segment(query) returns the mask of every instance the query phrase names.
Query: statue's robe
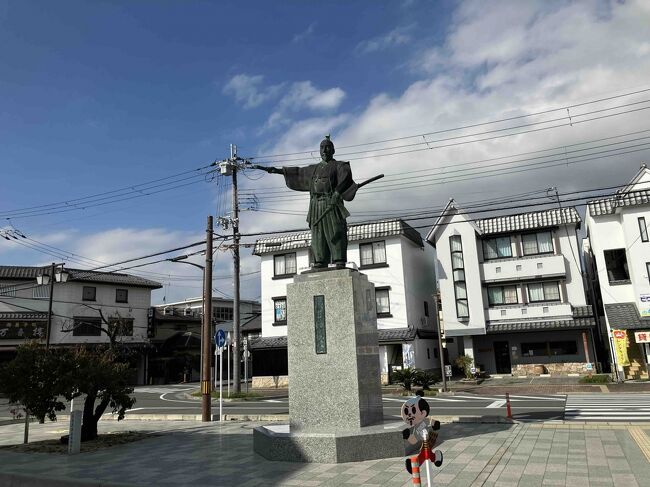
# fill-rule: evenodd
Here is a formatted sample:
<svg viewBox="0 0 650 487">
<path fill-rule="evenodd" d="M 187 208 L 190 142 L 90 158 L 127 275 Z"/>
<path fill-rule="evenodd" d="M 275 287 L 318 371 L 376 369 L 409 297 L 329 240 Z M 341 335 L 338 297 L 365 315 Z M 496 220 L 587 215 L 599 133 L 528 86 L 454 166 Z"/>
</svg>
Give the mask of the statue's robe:
<svg viewBox="0 0 650 487">
<path fill-rule="evenodd" d="M 349 162 L 332 160 L 327 162 L 321 162 L 304 167 L 282 167 L 286 185 L 294 191 L 310 191 L 310 204 L 307 216 L 307 221 L 312 232 L 312 247 L 315 263 L 320 264 L 326 264 L 332 262 L 345 262 L 347 258 L 347 231 L 346 218 L 350 215 L 345 207 L 342 200 L 349 201 L 353 200 L 358 186 L 353 180 Z M 338 193 L 342 197 L 333 200 L 334 193 Z"/>
</svg>

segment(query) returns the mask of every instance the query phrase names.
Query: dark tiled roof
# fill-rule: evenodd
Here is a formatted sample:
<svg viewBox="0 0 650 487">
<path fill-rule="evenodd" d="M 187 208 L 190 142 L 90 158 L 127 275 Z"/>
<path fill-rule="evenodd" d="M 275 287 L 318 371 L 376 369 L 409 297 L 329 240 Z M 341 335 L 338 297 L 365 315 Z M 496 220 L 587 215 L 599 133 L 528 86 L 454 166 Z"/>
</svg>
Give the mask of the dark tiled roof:
<svg viewBox="0 0 650 487">
<path fill-rule="evenodd" d="M 593 318 L 577 318 L 579 319 L 567 320 L 535 321 L 515 322 L 488 323 L 487 332 L 489 334 L 496 333 L 515 332 L 543 331 L 573 329 L 581 329 L 595 326 L 595 322 Z"/>
<path fill-rule="evenodd" d="M 434 338 L 437 336 L 435 331 L 431 330 L 416 330 L 412 328 L 396 328 L 392 329 L 382 329 L 378 330 L 378 339 L 379 343 L 389 343 L 396 342 L 413 341 L 416 335 L 422 338 Z M 287 348 L 287 336 L 280 337 L 260 337 L 251 339 L 250 345 L 251 349 L 262 349 Z"/>
<path fill-rule="evenodd" d="M 536 229 L 553 227 L 561 225 L 575 224 L 579 226 L 581 220 L 577 210 L 573 207 L 560 208 L 541 211 L 494 217 L 476 220 L 476 224 L 480 229 L 483 235 Z"/>
<path fill-rule="evenodd" d="M 573 318 L 588 317 L 592 317 L 593 315 L 592 305 L 587 305 L 585 306 L 574 306 L 573 309 Z"/>
<path fill-rule="evenodd" d="M 615 304 L 604 304 L 605 310 L 609 323 L 611 329 L 643 329 L 650 328 L 650 318 L 640 317 L 636 303 L 617 303 Z"/>
<path fill-rule="evenodd" d="M 256 314 L 258 315 L 254 316 L 247 321 L 243 320 L 240 328 L 242 332 L 248 332 L 261 331 L 261 314 Z"/>
<path fill-rule="evenodd" d="M 43 321 L 47 320 L 47 313 L 43 312 L 0 312 L 0 320 L 4 321 L 27 320 L 34 320 Z"/>
<path fill-rule="evenodd" d="M 412 227 L 400 219 L 390 219 L 361 224 L 348 224 L 348 241 L 355 241 L 378 238 L 395 235 L 402 235 L 414 242 L 418 246 L 422 247 L 423 243 L 421 235 Z M 263 238 L 256 241 L 253 253 L 255 255 L 259 255 L 309 247 L 311 243 L 311 233 L 308 231 L 289 234 L 278 237 Z"/>
<path fill-rule="evenodd" d="M 287 348 L 287 336 L 280 336 L 278 337 L 259 337 L 250 339 L 249 344 L 250 349 L 254 350 L 267 349 L 278 349 Z"/>
<path fill-rule="evenodd" d="M 139 277 L 127 274 L 107 272 L 89 271 L 75 269 L 71 269 L 66 267 L 65 270 L 70 273 L 69 280 L 88 282 L 119 284 L 127 286 L 144 287 L 155 289 L 162 288 L 161 284 L 157 282 Z M 0 279 L 35 280 L 37 276 L 45 270 L 49 270 L 49 266 L 40 267 L 22 266 L 0 266 Z"/>
<path fill-rule="evenodd" d="M 650 190 L 638 190 L 617 194 L 609 198 L 590 201 L 587 204 L 591 215 L 594 216 L 613 214 L 617 208 L 622 207 L 650 204 Z"/>
</svg>

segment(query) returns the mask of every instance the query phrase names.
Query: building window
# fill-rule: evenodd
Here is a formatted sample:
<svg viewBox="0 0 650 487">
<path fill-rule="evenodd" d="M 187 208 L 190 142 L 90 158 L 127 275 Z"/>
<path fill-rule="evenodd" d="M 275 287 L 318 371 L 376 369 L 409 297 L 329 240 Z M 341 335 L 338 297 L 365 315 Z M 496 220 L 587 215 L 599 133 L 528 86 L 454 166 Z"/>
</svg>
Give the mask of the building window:
<svg viewBox="0 0 650 487">
<path fill-rule="evenodd" d="M 16 289 L 15 285 L 3 285 L 5 286 L 0 286 L 0 296 L 7 297 L 15 297 L 16 295 Z"/>
<path fill-rule="evenodd" d="M 490 306 L 510 304 L 516 304 L 520 301 L 518 300 L 517 287 L 513 285 L 511 286 L 491 286 L 487 288 L 488 296 L 488 302 Z"/>
<path fill-rule="evenodd" d="M 375 292 L 377 317 L 391 317 L 390 306 L 389 288 L 385 287 L 386 288 L 376 288 Z"/>
<path fill-rule="evenodd" d="M 426 301 L 424 301 L 424 313 L 425 317 L 429 317 L 429 303 Z"/>
<path fill-rule="evenodd" d="M 234 317 L 234 308 L 228 307 L 222 307 L 216 306 L 218 307 L 213 307 L 213 319 L 219 322 L 233 321 Z"/>
<path fill-rule="evenodd" d="M 41 285 L 33 288 L 33 298 L 38 299 L 48 299 L 49 297 L 49 286 L 47 285 Z"/>
<path fill-rule="evenodd" d="M 501 237 L 483 240 L 483 245 L 484 259 L 487 260 L 501 258 L 512 257 L 511 239 L 509 235 L 505 237 Z"/>
<path fill-rule="evenodd" d="M 286 324 L 287 318 L 287 302 L 286 297 L 280 297 L 276 298 L 273 298 L 274 304 L 274 325 L 282 324 Z"/>
<path fill-rule="evenodd" d="M 111 334 L 116 331 L 118 336 L 133 336 L 133 332 L 134 318 L 108 318 L 108 329 Z"/>
<path fill-rule="evenodd" d="M 530 234 L 522 234 L 523 251 L 524 255 L 529 255 L 553 253 L 553 247 L 552 236 L 550 231 L 541 232 Z"/>
<path fill-rule="evenodd" d="M 548 342 L 535 342 L 533 343 L 522 343 L 521 346 L 522 355 L 527 357 L 542 356 L 548 356 Z"/>
<path fill-rule="evenodd" d="M 549 343 L 550 353 L 552 355 L 577 355 L 578 351 L 577 342 L 574 340 L 569 340 L 567 341 L 553 341 Z"/>
<path fill-rule="evenodd" d="M 640 235 L 642 242 L 648 242 L 648 234 L 645 219 L 644 217 L 639 217 L 638 220 Z"/>
<path fill-rule="evenodd" d="M 611 283 L 619 281 L 629 281 L 630 277 L 629 275 L 625 249 L 612 249 L 604 251 L 605 264 L 609 282 Z"/>
<path fill-rule="evenodd" d="M 287 253 L 287 254 L 274 255 L 274 277 L 283 276 L 294 275 L 296 272 L 296 253 Z"/>
<path fill-rule="evenodd" d="M 86 286 L 83 287 L 82 296 L 82 300 L 85 301 L 96 301 L 96 287 Z"/>
<path fill-rule="evenodd" d="M 75 317 L 74 320 L 73 336 L 101 336 L 101 319 L 98 317 Z"/>
<path fill-rule="evenodd" d="M 128 303 L 128 290 L 126 289 L 116 289 L 116 303 Z"/>
<path fill-rule="evenodd" d="M 457 317 L 460 319 L 469 319 L 469 312 L 465 278 L 463 254 L 461 235 L 454 235 L 450 237 L 450 243 L 452 267 L 456 303 Z"/>
<path fill-rule="evenodd" d="M 359 245 L 360 253 L 360 265 L 362 267 L 380 264 L 386 264 L 386 260 L 385 241 L 378 241 Z"/>
<path fill-rule="evenodd" d="M 527 285 L 528 291 L 529 302 L 533 303 L 537 302 L 556 301 L 560 301 L 559 283 L 556 281 L 546 282 L 532 283 Z"/>
</svg>

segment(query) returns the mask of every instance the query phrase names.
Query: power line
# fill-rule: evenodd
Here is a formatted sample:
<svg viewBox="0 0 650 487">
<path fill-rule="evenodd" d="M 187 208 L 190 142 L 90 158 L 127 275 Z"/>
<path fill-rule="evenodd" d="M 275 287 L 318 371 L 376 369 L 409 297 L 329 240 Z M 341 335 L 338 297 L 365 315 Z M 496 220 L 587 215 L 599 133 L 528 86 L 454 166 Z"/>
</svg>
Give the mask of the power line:
<svg viewBox="0 0 650 487">
<path fill-rule="evenodd" d="M 565 111 L 574 108 L 635 95 L 650 92 L 650 88 L 597 99 L 585 102 L 562 106 L 557 108 L 540 111 L 528 114 L 505 118 L 490 121 L 464 125 L 457 127 L 422 133 L 362 143 L 343 146 L 338 147 L 341 149 L 353 148 L 365 146 L 398 141 L 450 132 L 511 121 L 531 117 L 542 115 L 559 111 Z M 287 157 L 295 155 L 309 154 L 314 151 L 300 151 L 289 153 L 264 155 L 260 155 L 249 159 L 258 159 L 276 157 Z"/>
<path fill-rule="evenodd" d="M 570 148 L 576 147 L 628 137 L 633 135 L 648 134 L 650 129 L 644 129 L 642 130 L 570 144 L 561 145 L 548 148 L 508 155 L 463 162 L 449 161 L 430 168 L 408 171 L 401 171 L 397 173 L 387 174 L 387 179 L 393 180 L 392 176 L 400 176 L 414 174 L 418 174 L 441 170 L 449 168 L 455 169 L 461 166 L 468 166 L 507 159 L 520 158 L 509 163 L 520 162 L 524 162 L 552 157 L 565 156 L 579 152 L 584 151 L 643 140 L 647 140 L 650 136 L 638 137 L 632 139 L 580 149 L 566 150 Z M 254 188 L 256 189 L 244 190 L 243 193 L 252 194 L 257 191 L 264 190 L 265 195 L 281 193 L 286 193 L 286 189 L 280 189 L 268 190 L 268 188 Z M 522 157 L 553 151 L 562 151 L 556 154 L 550 154 L 532 157 Z M 379 182 L 378 185 L 385 183 Z"/>
</svg>

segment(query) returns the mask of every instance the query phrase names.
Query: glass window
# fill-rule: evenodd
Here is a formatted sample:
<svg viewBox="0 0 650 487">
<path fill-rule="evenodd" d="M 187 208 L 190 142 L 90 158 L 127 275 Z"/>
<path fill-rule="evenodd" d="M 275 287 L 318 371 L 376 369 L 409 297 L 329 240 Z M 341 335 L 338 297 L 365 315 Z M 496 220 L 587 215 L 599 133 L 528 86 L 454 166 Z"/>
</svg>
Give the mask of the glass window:
<svg viewBox="0 0 650 487">
<path fill-rule="evenodd" d="M 5 286 L 0 286 L 0 296 L 11 297 L 15 297 L 16 295 L 16 289 L 15 285 L 3 285 Z"/>
<path fill-rule="evenodd" d="M 360 252 L 361 266 L 364 266 L 376 264 L 385 264 L 386 262 L 385 242 L 383 241 L 359 244 Z"/>
<path fill-rule="evenodd" d="M 274 318 L 276 323 L 285 323 L 287 319 L 287 307 L 286 296 L 281 298 L 274 298 Z"/>
<path fill-rule="evenodd" d="M 645 219 L 644 217 L 639 217 L 638 220 L 640 235 L 642 242 L 648 242 L 648 236 L 646 224 Z"/>
<path fill-rule="evenodd" d="M 49 297 L 49 286 L 47 285 L 41 285 L 33 288 L 33 298 L 38 299 L 48 299 Z"/>
<path fill-rule="evenodd" d="M 514 304 L 518 303 L 517 286 L 491 286 L 487 288 L 488 294 L 488 301 L 489 305 L 495 305 Z"/>
<path fill-rule="evenodd" d="M 551 281 L 549 282 L 531 283 L 527 285 L 529 300 L 532 304 L 534 302 L 553 301 L 560 301 L 561 297 L 560 298 L 559 283 L 556 281 Z"/>
<path fill-rule="evenodd" d="M 577 342 L 574 340 L 570 340 L 566 341 L 552 341 L 549 343 L 550 347 L 550 351 L 551 355 L 576 355 L 578 352 Z"/>
<path fill-rule="evenodd" d="M 429 303 L 426 301 L 424 301 L 424 313 L 425 317 L 429 317 Z"/>
<path fill-rule="evenodd" d="M 534 356 L 548 356 L 548 342 L 535 342 L 531 343 L 521 343 L 521 352 L 523 356 L 533 357 Z"/>
<path fill-rule="evenodd" d="M 128 303 L 128 290 L 126 289 L 116 289 L 116 302 L 119 303 Z"/>
<path fill-rule="evenodd" d="M 234 312 L 232 307 L 226 307 L 217 306 L 213 308 L 213 319 L 219 322 L 230 321 L 234 320 Z"/>
<path fill-rule="evenodd" d="M 509 236 L 501 237 L 489 239 L 483 241 L 484 257 L 486 260 L 499 258 L 512 257 L 511 240 Z"/>
<path fill-rule="evenodd" d="M 376 302 L 376 308 L 378 317 L 390 315 L 390 307 L 389 288 L 378 288 L 375 290 Z"/>
<path fill-rule="evenodd" d="M 462 245 L 462 240 L 460 235 L 452 235 L 450 239 L 451 260 L 452 264 L 455 294 L 457 315 L 458 318 L 466 319 L 469 318 L 469 311 L 466 288 Z"/>
<path fill-rule="evenodd" d="M 83 287 L 82 296 L 82 300 L 87 301 L 95 301 L 96 299 L 96 287 L 86 286 Z"/>
<path fill-rule="evenodd" d="M 609 282 L 623 281 L 627 281 L 630 279 L 625 249 L 612 249 L 604 251 L 605 264 Z"/>
<path fill-rule="evenodd" d="M 287 254 L 274 255 L 274 275 L 277 276 L 291 275 L 296 273 L 296 253 L 289 253 Z"/>
<path fill-rule="evenodd" d="M 553 248 L 552 235 L 550 231 L 540 232 L 532 234 L 522 234 L 523 251 L 524 255 L 530 255 L 548 253 L 553 253 Z"/>
<path fill-rule="evenodd" d="M 73 336 L 101 336 L 101 319 L 98 317 L 75 317 L 74 320 Z"/>
</svg>

